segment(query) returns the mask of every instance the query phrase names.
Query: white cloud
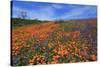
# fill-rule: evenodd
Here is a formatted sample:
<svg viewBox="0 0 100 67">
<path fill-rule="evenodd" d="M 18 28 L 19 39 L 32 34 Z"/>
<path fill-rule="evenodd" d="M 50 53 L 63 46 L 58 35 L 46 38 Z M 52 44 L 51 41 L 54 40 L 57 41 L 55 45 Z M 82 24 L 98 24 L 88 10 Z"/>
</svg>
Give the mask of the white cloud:
<svg viewBox="0 0 100 67">
<path fill-rule="evenodd" d="M 86 15 L 86 11 L 87 13 L 90 12 L 91 9 L 92 11 L 93 7 L 88 7 L 84 6 L 86 7 L 81 7 L 75 8 L 70 11 L 65 13 L 64 15 L 59 18 L 64 19 L 66 18 L 67 19 L 71 18 L 69 19 L 72 19 L 80 18 L 84 17 L 85 13 Z M 93 13 L 95 13 L 94 10 Z"/>
<path fill-rule="evenodd" d="M 52 17 L 54 14 L 54 9 L 51 7 L 47 6 L 38 10 L 33 11 L 33 18 L 37 18 L 41 20 L 48 19 L 46 20 L 52 19 Z"/>
<path fill-rule="evenodd" d="M 13 6 L 12 9 L 13 17 L 16 17 L 14 18 L 18 17 L 21 12 L 21 11 L 25 11 L 28 12 L 28 10 L 21 8 L 19 8 L 15 6 Z"/>
<path fill-rule="evenodd" d="M 59 4 L 52 4 L 52 8 L 53 7 L 57 9 L 60 9 L 64 7 L 63 5 Z"/>
<path fill-rule="evenodd" d="M 93 13 L 95 14 L 96 10 L 95 7 L 91 6 L 85 6 L 81 7 L 75 6 L 72 5 L 67 8 L 71 8 L 70 11 L 67 12 L 67 11 L 63 13 L 61 14 L 63 15 L 57 16 L 57 13 L 55 13 L 55 10 L 58 9 L 64 8 L 64 10 L 66 5 L 62 6 L 64 5 L 57 4 L 53 4 L 50 6 L 43 6 L 43 7 L 36 10 L 37 9 L 33 10 L 35 9 L 31 10 L 27 9 L 24 8 L 18 7 L 13 6 L 13 12 L 15 13 L 13 13 L 15 17 L 17 17 L 18 13 L 23 10 L 24 12 L 25 10 L 28 14 L 28 17 L 30 17 L 30 19 L 35 19 L 44 20 L 48 20 L 61 19 L 67 19 L 65 20 L 70 19 L 76 19 L 84 17 L 82 18 L 86 17 L 85 18 L 87 17 L 85 15 L 90 13 L 94 14 Z"/>
<path fill-rule="evenodd" d="M 13 17 L 18 17 L 18 13 L 19 15 L 21 11 L 26 11 L 28 13 L 28 17 L 30 17 L 30 19 L 37 19 L 41 20 L 48 19 L 46 20 L 52 19 L 52 17 L 54 14 L 54 9 L 52 7 L 48 6 L 46 6 L 42 8 L 36 10 L 32 9 L 34 10 L 29 10 L 17 7 L 13 6 L 13 10 L 12 8 L 13 12 Z"/>
</svg>

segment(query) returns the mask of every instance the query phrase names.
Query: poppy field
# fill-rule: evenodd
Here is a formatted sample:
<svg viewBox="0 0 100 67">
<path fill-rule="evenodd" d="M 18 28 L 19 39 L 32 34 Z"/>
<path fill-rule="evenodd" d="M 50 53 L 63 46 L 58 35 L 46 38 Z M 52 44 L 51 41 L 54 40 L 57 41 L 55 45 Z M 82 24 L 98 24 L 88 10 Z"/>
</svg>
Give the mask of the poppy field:
<svg viewBox="0 0 100 67">
<path fill-rule="evenodd" d="M 71 63 L 83 62 L 96 61 L 97 59 L 97 23 L 96 19 L 85 19 L 81 20 L 70 20 L 62 21 L 64 20 L 58 21 L 39 21 L 33 20 L 29 22 L 33 22 L 33 25 L 32 23 L 28 24 L 23 24 L 19 25 L 14 23 L 16 21 L 12 21 L 11 36 L 11 56 L 12 56 L 11 60 L 11 64 L 14 66 L 31 65 L 51 64 Z M 22 22 L 25 23 L 26 21 Z M 18 19 L 17 20 L 19 23 Z M 28 23 L 28 20 L 27 21 Z"/>
</svg>

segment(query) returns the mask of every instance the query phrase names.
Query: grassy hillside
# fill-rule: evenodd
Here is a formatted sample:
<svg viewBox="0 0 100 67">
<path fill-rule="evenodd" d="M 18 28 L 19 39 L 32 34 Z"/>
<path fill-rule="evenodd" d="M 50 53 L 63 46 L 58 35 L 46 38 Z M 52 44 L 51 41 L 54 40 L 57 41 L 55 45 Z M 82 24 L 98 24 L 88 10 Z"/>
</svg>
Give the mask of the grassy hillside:
<svg viewBox="0 0 100 67">
<path fill-rule="evenodd" d="M 23 26 L 33 24 L 38 24 L 42 22 L 43 21 L 35 20 L 31 20 L 25 19 L 15 18 L 10 19 L 12 20 L 12 26 L 13 28 Z"/>
</svg>

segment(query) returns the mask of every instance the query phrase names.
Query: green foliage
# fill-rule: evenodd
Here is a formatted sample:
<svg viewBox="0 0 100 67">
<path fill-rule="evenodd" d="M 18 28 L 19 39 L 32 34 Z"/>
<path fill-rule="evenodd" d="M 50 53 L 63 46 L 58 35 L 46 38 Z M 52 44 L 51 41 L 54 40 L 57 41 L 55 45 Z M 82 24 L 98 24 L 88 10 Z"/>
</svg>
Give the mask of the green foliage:
<svg viewBox="0 0 100 67">
<path fill-rule="evenodd" d="M 16 18 L 13 18 L 11 19 L 12 21 L 11 25 L 12 23 L 12 28 L 23 26 L 33 24 L 38 24 L 42 22 L 43 21 L 35 20 L 24 19 Z"/>
</svg>

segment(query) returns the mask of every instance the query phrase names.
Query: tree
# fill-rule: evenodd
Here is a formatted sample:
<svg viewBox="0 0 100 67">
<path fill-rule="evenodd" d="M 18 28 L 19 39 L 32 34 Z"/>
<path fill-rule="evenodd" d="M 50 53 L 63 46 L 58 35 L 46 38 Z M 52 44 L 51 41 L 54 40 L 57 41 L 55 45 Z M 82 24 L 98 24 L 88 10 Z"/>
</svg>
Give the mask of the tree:
<svg viewBox="0 0 100 67">
<path fill-rule="evenodd" d="M 20 11 L 19 18 L 24 19 L 25 19 L 29 16 L 27 16 L 27 12 L 25 11 Z"/>
</svg>

